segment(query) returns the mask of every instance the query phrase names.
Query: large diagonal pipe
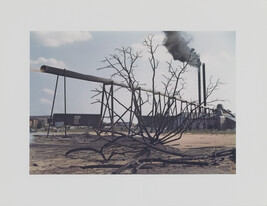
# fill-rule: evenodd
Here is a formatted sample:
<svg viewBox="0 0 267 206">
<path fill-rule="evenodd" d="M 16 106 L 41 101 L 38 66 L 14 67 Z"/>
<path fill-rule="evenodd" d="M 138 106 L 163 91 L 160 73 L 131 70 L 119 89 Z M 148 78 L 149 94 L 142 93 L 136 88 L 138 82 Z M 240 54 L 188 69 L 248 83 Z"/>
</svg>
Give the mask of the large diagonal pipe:
<svg viewBox="0 0 267 206">
<path fill-rule="evenodd" d="M 108 84 L 106 85 L 111 84 L 129 89 L 129 87 L 128 85 L 123 83 L 117 82 L 111 79 L 109 79 L 98 77 L 92 75 L 88 75 L 75 72 L 69 70 L 63 69 L 58 68 L 45 65 L 44 65 L 40 67 L 41 72 L 48 73 L 61 76 L 83 80 L 88 81 L 101 83 Z M 187 103 L 198 106 L 197 104 L 175 97 L 170 97 L 179 101 Z M 153 91 L 149 89 L 141 87 L 139 87 L 135 89 L 139 89 L 146 92 L 153 93 Z M 158 94 L 162 96 L 169 97 L 168 95 L 160 92 L 158 91 L 154 91 L 155 94 Z M 201 105 L 201 101 L 200 99 L 199 105 Z M 204 108 L 202 105 L 201 108 Z M 200 80 L 200 75 L 199 78 Z"/>
</svg>

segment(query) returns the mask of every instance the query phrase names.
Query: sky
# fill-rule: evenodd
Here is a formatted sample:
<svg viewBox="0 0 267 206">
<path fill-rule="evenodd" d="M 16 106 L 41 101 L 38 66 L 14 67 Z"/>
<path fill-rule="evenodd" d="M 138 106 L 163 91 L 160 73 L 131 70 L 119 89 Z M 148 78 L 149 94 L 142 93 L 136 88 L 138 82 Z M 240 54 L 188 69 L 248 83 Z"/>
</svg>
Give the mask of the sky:
<svg viewBox="0 0 267 206">
<path fill-rule="evenodd" d="M 162 44 L 165 38 L 164 32 L 160 31 L 141 31 L 113 32 L 103 31 L 99 32 L 83 31 L 66 31 L 62 32 L 44 31 L 31 31 L 30 37 L 30 115 L 50 115 L 56 79 L 56 76 L 39 72 L 42 65 L 55 66 L 53 67 L 64 68 L 77 72 L 101 77 L 110 78 L 112 70 L 97 70 L 105 65 L 102 61 L 111 54 L 116 53 L 116 48 L 126 47 L 130 47 L 137 51 L 142 51 L 142 57 L 137 62 L 137 66 L 135 69 L 136 78 L 140 83 L 144 83 L 147 88 L 151 87 L 151 71 L 148 60 L 149 56 L 147 50 L 143 44 L 144 39 L 150 34 L 154 35 L 155 44 L 159 44 L 156 57 L 160 62 L 156 75 L 156 90 L 163 91 L 162 83 L 163 79 L 162 74 L 167 74 L 167 66 L 166 61 L 172 61 L 175 66 L 181 66 L 182 62 L 175 61 Z M 206 80 L 208 85 L 210 78 L 214 82 L 219 78 L 223 84 L 213 94 L 209 100 L 219 99 L 224 100 L 223 102 L 216 102 L 224 104 L 224 108 L 231 110 L 234 114 L 236 109 L 235 92 L 236 88 L 235 49 L 235 32 L 228 31 L 204 32 L 185 31 L 184 33 L 189 42 L 189 46 L 199 53 L 201 62 L 204 62 L 206 66 Z M 67 78 L 67 112 L 72 113 L 100 113 L 100 104 L 92 104 L 97 98 L 90 98 L 95 94 L 92 90 L 99 88 L 99 84 Z M 182 98 L 189 101 L 193 101 L 197 100 L 197 69 L 194 67 L 188 67 L 188 71 L 185 73 L 184 78 L 186 83 Z M 59 80 L 55 104 L 54 113 L 60 113 L 64 111 L 63 82 L 62 76 Z M 118 91 L 117 96 L 123 101 L 128 101 L 129 99 L 125 91 Z"/>
</svg>

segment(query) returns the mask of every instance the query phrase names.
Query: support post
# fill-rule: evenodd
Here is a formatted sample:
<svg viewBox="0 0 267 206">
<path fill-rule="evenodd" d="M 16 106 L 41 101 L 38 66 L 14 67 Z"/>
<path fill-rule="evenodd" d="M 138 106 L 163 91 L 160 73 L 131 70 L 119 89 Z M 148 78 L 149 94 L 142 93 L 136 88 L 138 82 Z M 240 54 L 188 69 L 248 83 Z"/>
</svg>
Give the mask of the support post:
<svg viewBox="0 0 267 206">
<path fill-rule="evenodd" d="M 47 135 L 47 137 L 48 139 L 51 124 L 53 112 L 55 100 L 57 89 L 59 75 L 57 75 L 56 83 L 54 93 L 52 106 L 51 111 L 49 122 L 48 130 Z"/>
<path fill-rule="evenodd" d="M 140 87 L 138 88 L 139 92 L 139 107 L 140 113 L 140 117 L 142 117 L 142 103 L 141 99 L 142 101 L 141 96 L 141 88 Z"/>
<path fill-rule="evenodd" d="M 105 83 L 103 83 L 102 90 L 101 106 L 100 115 L 100 119 L 101 117 L 99 124 L 99 129 L 101 129 L 104 119 L 104 115 L 106 114 L 103 114 L 104 99 L 105 89 Z"/>
<path fill-rule="evenodd" d="M 171 100 L 169 96 L 168 99 L 168 108 L 167 121 L 167 132 L 171 131 L 170 130 L 169 126 L 170 116 L 170 112 L 171 106 L 170 102 Z"/>
<path fill-rule="evenodd" d="M 67 119 L 66 116 L 66 82 L 65 69 L 64 70 L 64 120 L 65 132 L 65 136 L 63 137 L 67 137 L 66 124 L 67 121 L 65 120 Z"/>
<path fill-rule="evenodd" d="M 111 125 L 112 129 L 111 127 L 112 131 L 112 135 L 114 135 L 114 97 L 113 99 L 114 94 L 113 85 L 113 81 L 111 84 Z"/>
<path fill-rule="evenodd" d="M 129 126 L 128 135 L 130 135 L 130 129 L 132 125 L 132 120 L 133 106 L 133 99 L 134 93 L 133 95 L 134 91 L 131 91 L 131 100 L 130 111 L 129 124 L 128 128 Z"/>
<path fill-rule="evenodd" d="M 159 102 L 158 100 L 160 109 L 160 115 L 162 112 L 161 100 L 161 96 L 160 93 L 158 93 L 159 97 Z"/>
</svg>

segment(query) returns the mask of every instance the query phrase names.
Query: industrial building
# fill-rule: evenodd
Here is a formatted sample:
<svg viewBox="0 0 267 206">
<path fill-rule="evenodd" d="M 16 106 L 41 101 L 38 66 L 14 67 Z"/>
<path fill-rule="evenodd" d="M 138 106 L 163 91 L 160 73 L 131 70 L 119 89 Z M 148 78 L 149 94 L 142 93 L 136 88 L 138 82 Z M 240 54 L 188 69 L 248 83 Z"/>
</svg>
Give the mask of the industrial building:
<svg viewBox="0 0 267 206">
<path fill-rule="evenodd" d="M 228 110 L 224 109 L 222 105 L 218 104 L 213 114 L 208 115 L 202 114 L 198 117 L 196 117 L 194 113 L 182 112 L 177 115 L 164 117 L 158 116 L 154 117 L 150 116 L 142 116 L 144 122 L 146 126 L 152 128 L 154 124 L 157 129 L 160 125 L 167 125 L 169 129 L 173 129 L 182 127 L 184 128 L 188 128 L 189 130 L 194 129 L 215 129 L 220 130 L 235 129 L 236 127 L 236 119 L 234 114 L 233 114 Z"/>
<path fill-rule="evenodd" d="M 53 125 L 56 126 L 63 126 L 65 121 L 66 126 L 67 125 L 72 126 L 87 126 L 98 127 L 101 119 L 101 115 L 99 114 L 74 114 L 67 113 L 66 115 L 63 113 L 56 113 L 54 114 L 53 115 Z"/>
</svg>

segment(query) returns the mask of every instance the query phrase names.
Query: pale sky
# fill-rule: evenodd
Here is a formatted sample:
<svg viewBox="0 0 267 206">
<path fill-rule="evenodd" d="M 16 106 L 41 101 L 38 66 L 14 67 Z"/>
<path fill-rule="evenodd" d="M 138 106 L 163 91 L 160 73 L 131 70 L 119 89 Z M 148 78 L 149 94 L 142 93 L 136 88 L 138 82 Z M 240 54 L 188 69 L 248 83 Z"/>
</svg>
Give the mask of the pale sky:
<svg viewBox="0 0 267 206">
<path fill-rule="evenodd" d="M 142 51 L 142 57 L 137 63 L 138 67 L 135 70 L 137 79 L 142 83 L 146 83 L 146 87 L 151 86 L 151 70 L 147 59 L 148 55 L 142 43 L 149 34 L 153 34 L 156 43 L 161 44 L 165 37 L 164 33 L 155 31 L 149 32 L 145 31 L 139 32 L 90 32 L 85 31 L 81 32 L 31 32 L 30 37 L 30 68 L 39 70 L 41 65 L 46 65 L 64 68 L 77 72 L 108 78 L 110 77 L 111 72 L 104 70 L 97 70 L 97 68 L 105 66 L 101 61 L 110 54 L 114 53 L 116 48 L 118 48 L 130 46 L 137 51 Z M 235 112 L 236 69 L 235 68 L 235 32 L 228 31 L 224 32 L 186 32 L 192 41 L 188 45 L 196 50 L 200 55 L 201 62 L 206 63 L 206 80 L 208 85 L 210 76 L 213 76 L 213 82 L 219 78 L 224 84 L 212 95 L 211 100 L 218 98 L 226 101 L 222 103 L 225 108 Z M 50 114 L 56 78 L 54 75 L 31 71 L 30 74 L 30 115 L 46 115 Z M 91 91 L 99 85 L 97 83 L 93 83 L 67 78 L 67 112 L 72 113 L 100 113 L 100 105 L 90 104 L 94 101 L 90 98 L 95 94 Z M 190 67 L 184 77 L 186 81 L 186 88 L 183 93 L 183 99 L 190 101 L 197 100 L 197 68 Z M 157 57 L 161 62 L 157 72 L 156 80 L 156 89 L 162 91 L 162 74 L 166 74 L 167 68 L 166 60 L 172 60 L 172 57 L 164 46 L 159 47 Z M 55 113 L 64 111 L 63 102 L 63 78 L 60 77 L 54 111 Z M 180 61 L 174 61 L 174 65 L 181 65 Z M 118 93 L 119 99 L 123 97 Z"/>
</svg>

